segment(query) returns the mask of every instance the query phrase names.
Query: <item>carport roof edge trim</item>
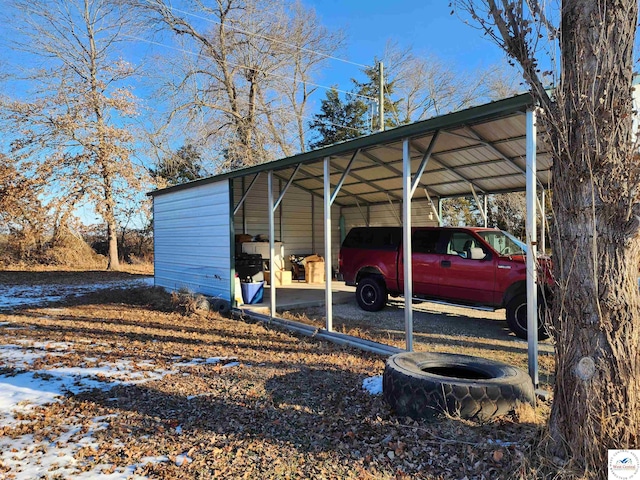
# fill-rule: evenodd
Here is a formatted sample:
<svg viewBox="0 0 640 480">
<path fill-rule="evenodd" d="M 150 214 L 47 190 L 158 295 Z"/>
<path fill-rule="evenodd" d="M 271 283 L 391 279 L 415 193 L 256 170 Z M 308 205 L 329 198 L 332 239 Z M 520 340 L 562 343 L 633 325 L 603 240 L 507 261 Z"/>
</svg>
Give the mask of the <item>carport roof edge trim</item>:
<svg viewBox="0 0 640 480">
<path fill-rule="evenodd" d="M 195 187 L 225 180 L 254 174 L 265 171 L 281 169 L 302 163 L 308 163 L 321 160 L 326 157 L 341 155 L 360 149 L 364 149 L 374 146 L 426 134 L 441 129 L 455 127 L 512 114 L 518 112 L 524 113 L 528 107 L 532 107 L 534 103 L 533 98 L 528 92 L 520 95 L 482 105 L 409 124 L 339 143 L 295 155 L 224 173 L 207 177 L 173 186 L 148 192 L 147 196 L 155 196 Z"/>
</svg>

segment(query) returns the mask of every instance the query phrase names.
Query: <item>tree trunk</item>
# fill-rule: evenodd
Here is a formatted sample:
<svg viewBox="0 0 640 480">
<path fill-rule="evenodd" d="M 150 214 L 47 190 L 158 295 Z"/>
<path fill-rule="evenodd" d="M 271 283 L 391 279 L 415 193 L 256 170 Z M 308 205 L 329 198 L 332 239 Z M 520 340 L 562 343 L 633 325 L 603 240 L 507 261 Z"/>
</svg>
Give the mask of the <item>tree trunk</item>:
<svg viewBox="0 0 640 480">
<path fill-rule="evenodd" d="M 109 251 L 108 262 L 107 270 L 115 271 L 119 271 L 120 267 L 118 255 L 117 232 L 116 224 L 115 221 L 107 223 L 107 231 Z"/>
<path fill-rule="evenodd" d="M 106 173 L 104 177 L 105 195 L 104 203 L 105 203 L 104 217 L 107 223 L 107 235 L 109 251 L 107 270 L 118 271 L 120 270 L 117 235 L 117 224 L 115 216 L 115 201 L 113 197 L 111 182 Z"/>
<path fill-rule="evenodd" d="M 640 301 L 638 289 L 640 206 L 639 202 L 640 180 L 638 161 L 632 141 L 632 96 L 633 47 L 638 10 L 637 0 L 600 0 L 592 2 L 564 0 L 562 11 L 562 82 L 557 94 L 557 111 L 550 118 L 554 150 L 553 187 L 554 231 L 552 235 L 555 277 L 557 281 L 551 321 L 556 345 L 556 375 L 550 430 L 554 454 L 568 459 L 589 478 L 606 478 L 608 461 L 607 449 L 640 449 Z"/>
</svg>

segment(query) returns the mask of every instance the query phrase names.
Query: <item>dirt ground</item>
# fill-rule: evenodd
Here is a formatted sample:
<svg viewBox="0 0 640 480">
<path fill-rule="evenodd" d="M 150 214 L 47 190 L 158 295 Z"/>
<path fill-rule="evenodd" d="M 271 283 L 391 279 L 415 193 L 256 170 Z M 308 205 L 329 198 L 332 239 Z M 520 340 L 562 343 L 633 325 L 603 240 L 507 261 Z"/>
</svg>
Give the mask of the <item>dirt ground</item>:
<svg viewBox="0 0 640 480">
<path fill-rule="evenodd" d="M 363 390 L 363 379 L 382 374 L 385 362 L 382 357 L 272 328 L 269 324 L 221 317 L 212 313 L 186 316 L 176 311 L 169 295 L 148 286 L 129 289 L 108 289 L 46 305 L 0 312 L 0 344 L 42 345 L 64 342 L 75 345 L 74 350 L 39 358 L 30 368 L 98 366 L 103 362 L 130 361 L 143 373 L 149 365 L 170 372 L 158 379 L 67 395 L 61 402 L 35 408 L 21 415 L 17 423 L 0 429 L 0 437 L 30 436 L 55 442 L 60 438 L 70 417 L 105 419 L 105 428 L 95 432 L 96 442 L 75 454 L 79 471 L 88 471 L 104 463 L 111 471 L 136 464 L 135 474 L 152 478 L 261 478 L 394 479 L 403 478 L 447 479 L 546 478 L 534 468 L 531 458 L 548 413 L 548 405 L 540 404 L 536 410 L 525 408 L 487 424 L 444 418 L 434 422 L 395 417 L 381 397 Z M 19 284 L 100 282 L 111 275 L 100 272 L 0 272 L 0 289 Z M 0 478 L 21 478 L 19 474 L 0 462 Z M 166 457 L 168 461 L 145 463 L 141 460 L 151 455 Z M 192 364 L 191 359 L 219 358 L 224 361 Z M 0 365 L 0 375 L 10 376 L 17 373 Z M 345 325 L 344 329 L 358 329 L 359 325 Z M 449 343 L 450 348 L 461 350 L 455 343 Z M 133 274 L 113 274 L 131 278 Z"/>
</svg>

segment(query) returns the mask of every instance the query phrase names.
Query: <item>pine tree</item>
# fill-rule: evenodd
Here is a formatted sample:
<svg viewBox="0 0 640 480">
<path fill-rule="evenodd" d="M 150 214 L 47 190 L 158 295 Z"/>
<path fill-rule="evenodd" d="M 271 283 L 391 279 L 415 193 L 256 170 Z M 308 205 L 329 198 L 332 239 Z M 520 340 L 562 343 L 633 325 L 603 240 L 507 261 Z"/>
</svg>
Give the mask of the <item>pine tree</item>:
<svg viewBox="0 0 640 480">
<path fill-rule="evenodd" d="M 380 91 L 380 78 L 378 65 L 379 61 L 375 59 L 374 66 L 366 67 L 363 72 L 369 80 L 364 82 L 360 82 L 354 79 L 352 81 L 355 87 L 355 93 L 361 97 L 367 97 L 378 100 Z M 388 81 L 385 77 L 384 86 L 384 106 L 385 112 L 395 112 L 399 110 L 399 106 L 400 100 L 395 101 L 391 100 L 394 90 L 395 80 Z M 410 118 L 403 119 L 399 124 L 395 118 L 398 115 L 391 115 L 385 115 L 385 127 L 392 127 L 411 122 Z M 372 120 L 372 131 L 379 131 L 379 115 L 375 114 Z"/>
<path fill-rule="evenodd" d="M 195 180 L 205 175 L 201 159 L 201 155 L 197 148 L 191 144 L 186 144 L 181 147 L 173 154 L 161 160 L 156 170 L 150 169 L 151 176 L 162 186 L 167 185 L 175 185 Z"/>
<path fill-rule="evenodd" d="M 314 142 L 310 143 L 310 148 L 313 149 L 358 137 L 367 133 L 366 126 L 366 120 L 367 106 L 362 100 L 357 97 L 349 94 L 345 102 L 342 100 L 339 93 L 335 87 L 327 91 L 326 98 L 322 100 L 320 112 L 314 115 L 314 120 L 309 124 L 310 128 L 316 130 L 318 139 Z"/>
</svg>

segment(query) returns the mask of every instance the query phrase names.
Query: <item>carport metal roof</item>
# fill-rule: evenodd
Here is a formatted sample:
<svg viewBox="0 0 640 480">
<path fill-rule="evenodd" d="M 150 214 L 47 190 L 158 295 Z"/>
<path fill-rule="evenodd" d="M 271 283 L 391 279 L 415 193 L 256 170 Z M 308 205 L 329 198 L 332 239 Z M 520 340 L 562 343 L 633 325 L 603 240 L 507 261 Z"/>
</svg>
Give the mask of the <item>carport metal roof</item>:
<svg viewBox="0 0 640 480">
<path fill-rule="evenodd" d="M 427 191 L 430 197 L 442 198 L 476 194 L 501 193 L 525 190 L 526 150 L 526 111 L 534 105 L 529 93 L 384 131 L 297 155 L 151 192 L 152 196 L 230 178 L 237 178 L 271 170 L 281 179 L 293 179 L 293 185 L 321 197 L 323 193 L 323 158 L 331 158 L 331 183 L 335 185 L 342 179 L 343 183 L 333 203 L 340 206 L 386 203 L 390 200 L 402 201 L 402 184 L 403 140 L 409 137 L 413 175 L 418 172 L 434 137 L 438 135 L 417 186 Z M 544 143 L 538 142 L 536 177 L 540 185 L 547 185 L 552 156 L 544 148 Z M 350 164 L 349 175 L 341 179 Z"/>
</svg>

